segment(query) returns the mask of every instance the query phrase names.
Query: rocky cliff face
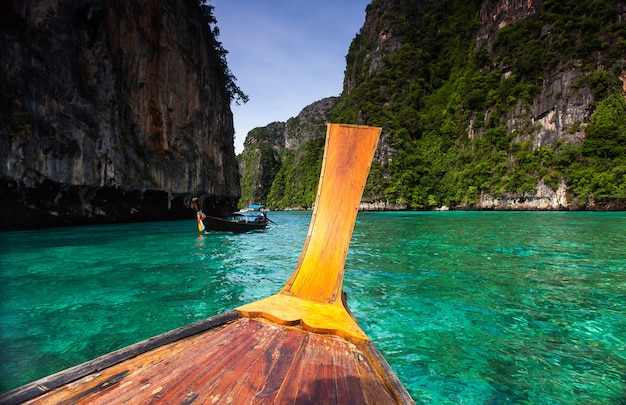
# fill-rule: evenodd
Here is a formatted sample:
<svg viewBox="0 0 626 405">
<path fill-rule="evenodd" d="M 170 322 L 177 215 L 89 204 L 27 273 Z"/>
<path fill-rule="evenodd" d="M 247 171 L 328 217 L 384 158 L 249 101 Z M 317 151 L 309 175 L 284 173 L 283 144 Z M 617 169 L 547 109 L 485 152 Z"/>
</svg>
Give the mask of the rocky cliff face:
<svg viewBox="0 0 626 405">
<path fill-rule="evenodd" d="M 204 208 L 233 206 L 240 193 L 233 143 L 233 126 L 229 95 L 216 69 L 214 43 L 207 35 L 193 2 L 168 0 L 112 1 L 29 0 L 8 2 L 2 6 L 1 55 L 0 74 L 4 79 L 0 85 L 0 174 L 3 205 L 2 226 L 27 226 L 162 219 L 189 216 L 187 199 L 192 195 L 200 195 L 207 200 Z"/>
<path fill-rule="evenodd" d="M 307 147 L 312 141 L 323 144 L 326 132 L 326 125 L 330 120 L 330 113 L 338 101 L 338 97 L 330 97 L 315 102 L 303 108 L 298 116 L 290 118 L 286 123 L 278 122 L 271 123 L 264 127 L 257 128 L 248 133 L 244 145 L 244 150 L 239 158 L 239 167 L 242 178 L 242 204 L 267 204 L 274 181 L 279 172 L 292 172 L 310 152 Z M 315 176 L 320 176 L 318 170 Z"/>
<path fill-rule="evenodd" d="M 519 105 L 511 111 L 506 120 L 507 129 L 510 133 L 517 132 L 532 133 L 531 139 L 535 147 L 548 146 L 553 146 L 558 142 L 581 144 L 584 134 L 584 123 L 590 122 L 590 115 L 593 109 L 589 107 L 594 100 L 591 91 L 574 86 L 582 75 L 580 63 L 575 63 L 562 69 L 556 70 L 545 76 L 541 84 L 539 93 L 534 99 L 531 106 Z M 482 25 L 478 30 L 476 36 L 477 48 L 484 44 L 492 53 L 494 50 L 494 42 L 497 35 L 507 25 L 516 23 L 535 14 L 541 10 L 541 0 L 529 0 L 525 1 L 511 0 L 500 0 L 496 1 L 483 1 L 480 10 Z M 504 68 L 503 77 L 507 78 L 512 72 Z M 473 134 L 472 121 L 467 129 L 469 134 Z M 546 27 L 543 35 L 549 35 L 550 27 Z M 539 129 L 535 131 L 529 130 L 534 127 Z M 518 137 L 517 142 L 524 140 Z"/>
<path fill-rule="evenodd" d="M 298 150 L 302 145 L 315 139 L 325 139 L 326 131 L 326 124 L 331 121 L 329 114 L 337 103 L 338 97 L 329 97 L 324 99 L 317 101 L 303 108 L 297 116 L 289 119 L 286 124 L 285 129 L 285 141 L 284 148 L 291 150 Z"/>
<path fill-rule="evenodd" d="M 274 122 L 262 127 L 256 128 L 248 133 L 244 145 L 244 150 L 239 157 L 239 170 L 242 180 L 242 200 L 240 205 L 245 206 L 259 204 L 266 204 L 268 194 L 275 176 L 281 165 L 281 154 L 285 147 L 285 122 Z"/>
<path fill-rule="evenodd" d="M 542 80 L 539 92 L 533 99 L 530 105 L 520 103 L 511 110 L 505 120 L 508 133 L 517 133 L 516 142 L 531 140 L 534 148 L 545 146 L 553 147 L 562 143 L 580 145 L 584 139 L 584 127 L 591 122 L 595 101 L 592 89 L 580 83 L 584 75 L 581 61 L 573 60 L 546 74 Z M 556 190 L 549 187 L 541 180 L 537 183 L 536 192 L 519 195 L 509 194 L 499 198 L 489 194 L 483 194 L 478 205 L 479 209 L 515 209 L 558 210 L 579 208 L 579 203 L 576 198 L 568 199 L 567 185 L 562 178 Z M 499 0 L 494 2 L 483 1 L 480 14 L 483 24 L 477 34 L 477 47 L 484 43 L 492 52 L 494 40 L 499 31 L 508 25 L 518 22 L 542 10 L 542 0 L 519 1 L 513 0 Z M 551 26 L 545 25 L 542 32 L 543 37 L 550 35 Z M 586 204 L 590 209 L 600 208 L 593 199 Z M 625 4 L 619 3 L 618 10 L 623 20 Z M 502 76 L 506 78 L 511 72 L 505 69 Z M 468 133 L 472 134 L 471 123 L 468 127 Z M 597 60 L 598 66 L 602 66 L 602 60 Z"/>
<path fill-rule="evenodd" d="M 455 40 L 453 35 L 439 31 L 419 31 L 426 25 L 440 30 L 446 15 L 453 15 L 451 7 L 467 7 L 467 25 L 471 21 L 476 54 L 483 47 L 490 62 L 481 66 L 482 71 L 499 74 L 501 83 L 513 78 L 508 84 L 516 82 L 510 58 L 500 58 L 496 40 L 500 32 L 510 26 L 523 23 L 539 13 L 559 13 L 562 7 L 557 1 L 547 6 L 540 0 L 486 0 L 463 4 L 452 2 L 433 2 L 425 0 L 386 1 L 378 0 L 368 6 L 366 20 L 363 27 L 351 46 L 344 84 L 344 94 L 349 95 L 388 65 L 398 64 L 397 59 L 414 58 L 416 74 L 405 69 L 407 89 L 415 83 L 415 96 L 409 95 L 402 105 L 411 105 L 411 98 L 417 99 L 421 91 L 432 91 L 427 86 L 432 71 L 419 71 L 421 61 L 426 61 L 441 48 L 437 47 L 429 48 L 414 44 L 416 33 L 432 36 L 431 44 L 437 44 L 438 38 Z M 585 127 L 592 122 L 592 114 L 599 100 L 589 79 L 594 71 L 619 72 L 619 66 L 607 63 L 607 55 L 616 54 L 618 47 L 611 52 L 609 48 L 617 45 L 604 37 L 584 61 L 575 52 L 558 61 L 549 69 L 548 61 L 537 59 L 534 63 L 547 66 L 534 85 L 539 91 L 533 92 L 531 99 L 521 97 L 504 113 L 489 105 L 474 109 L 466 123 L 457 121 L 453 124 L 466 127 L 462 130 L 471 140 L 479 140 L 491 127 L 483 124 L 496 117 L 493 122 L 501 122 L 511 140 L 519 144 L 529 140 L 535 150 L 544 147 L 556 148 L 564 144 L 580 146 L 585 138 Z M 482 209 L 570 209 L 580 207 L 601 208 L 592 201 L 580 202 L 572 195 L 564 178 L 560 178 L 558 189 L 553 189 L 540 179 L 536 184 L 536 192 L 506 193 L 498 196 L 483 192 L 475 202 L 460 204 L 457 208 Z M 402 152 L 384 132 L 379 149 L 378 162 L 383 169 Z M 540 27 L 541 33 L 536 36 L 533 30 L 525 41 L 542 41 L 552 35 L 553 25 L 539 18 L 532 27 Z M 563 41 L 564 46 L 578 46 L 584 26 L 574 25 L 572 35 L 553 36 L 553 41 Z M 610 5 L 616 8 L 618 22 L 626 21 L 626 3 L 620 1 Z M 357 122 L 366 125 L 371 118 L 361 103 Z M 390 104 L 400 98 L 401 90 L 389 89 L 386 102 Z M 580 10 L 588 22 L 599 16 L 591 9 L 580 6 Z M 623 68 L 625 59 L 622 52 L 620 78 L 626 90 L 626 75 Z M 423 105 L 416 108 L 415 115 L 419 113 Z M 478 15 L 473 17 L 474 9 L 479 9 Z M 379 88 L 383 89 L 386 83 L 382 80 Z M 521 57 L 530 60 L 532 54 Z M 510 167 L 516 163 L 510 159 Z"/>
</svg>

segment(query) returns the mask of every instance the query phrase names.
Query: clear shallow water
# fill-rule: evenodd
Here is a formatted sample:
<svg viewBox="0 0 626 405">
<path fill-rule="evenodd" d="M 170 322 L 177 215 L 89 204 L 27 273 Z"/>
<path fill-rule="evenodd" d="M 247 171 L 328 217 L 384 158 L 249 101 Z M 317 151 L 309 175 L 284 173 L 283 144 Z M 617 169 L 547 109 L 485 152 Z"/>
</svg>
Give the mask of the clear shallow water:
<svg viewBox="0 0 626 405">
<path fill-rule="evenodd" d="M 431 212 L 427 213 L 359 213 L 346 266 L 345 287 L 350 308 L 367 334 L 373 339 L 417 403 L 454 404 L 625 404 L 626 390 L 626 213 L 557 213 Z M 277 292 L 296 266 L 308 228 L 310 212 L 276 212 L 269 216 L 278 225 L 265 231 L 239 235 L 219 233 L 198 236 L 193 217 L 188 221 L 68 228 L 0 233 L 0 391 L 5 391 L 127 345 Z"/>
</svg>

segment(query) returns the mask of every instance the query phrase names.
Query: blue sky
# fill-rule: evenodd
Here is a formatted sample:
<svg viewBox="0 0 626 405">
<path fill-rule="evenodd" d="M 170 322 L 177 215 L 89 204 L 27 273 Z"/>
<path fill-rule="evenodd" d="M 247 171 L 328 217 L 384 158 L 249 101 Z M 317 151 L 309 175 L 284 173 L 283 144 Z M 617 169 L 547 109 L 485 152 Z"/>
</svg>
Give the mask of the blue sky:
<svg viewBox="0 0 626 405">
<path fill-rule="evenodd" d="M 246 135 L 252 129 L 277 121 L 284 122 L 295 116 L 306 106 L 325 97 L 341 95 L 346 57 L 351 42 L 365 22 L 365 9 L 371 0 L 210 0 L 220 33 L 218 39 L 228 52 L 227 60 L 230 70 L 237 79 L 236 83 L 250 99 L 248 103 L 237 106 L 233 103 L 236 154 L 241 153 Z"/>
</svg>

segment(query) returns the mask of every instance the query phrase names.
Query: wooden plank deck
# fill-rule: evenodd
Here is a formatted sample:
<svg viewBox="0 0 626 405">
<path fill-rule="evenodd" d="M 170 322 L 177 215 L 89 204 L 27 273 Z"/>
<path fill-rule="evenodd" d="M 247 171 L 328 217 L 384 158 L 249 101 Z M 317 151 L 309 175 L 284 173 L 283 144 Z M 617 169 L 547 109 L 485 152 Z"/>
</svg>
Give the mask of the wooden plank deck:
<svg viewBox="0 0 626 405">
<path fill-rule="evenodd" d="M 370 342 L 354 343 L 338 336 L 312 333 L 297 327 L 287 327 L 264 320 L 240 317 L 202 332 L 157 347 L 112 365 L 80 375 L 73 373 L 77 379 L 22 403 L 31 404 L 91 404 L 134 403 L 201 404 L 391 404 L 412 402 L 400 382 L 389 377 L 386 363 L 380 364 L 382 357 Z M 116 356 L 108 355 L 98 359 L 103 363 L 125 357 L 121 350 Z M 46 382 L 41 380 L 35 384 L 41 387 Z"/>
</svg>

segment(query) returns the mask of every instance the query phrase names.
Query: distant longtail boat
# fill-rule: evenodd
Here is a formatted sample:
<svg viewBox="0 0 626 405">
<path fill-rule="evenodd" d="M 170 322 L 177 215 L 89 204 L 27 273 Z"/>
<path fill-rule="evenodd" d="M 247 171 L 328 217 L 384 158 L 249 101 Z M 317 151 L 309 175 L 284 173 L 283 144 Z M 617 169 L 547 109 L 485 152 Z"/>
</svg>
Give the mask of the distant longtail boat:
<svg viewBox="0 0 626 405">
<path fill-rule="evenodd" d="M 377 349 L 348 310 L 342 287 L 345 261 L 363 190 L 380 133 L 380 128 L 329 123 L 317 197 L 308 232 L 300 258 L 293 273 L 280 292 L 269 297 L 138 343 L 29 384 L 1 396 L 1 404 L 34 403 L 102 404 L 129 403 L 205 404 L 209 403 L 240 404 L 414 404 L 413 400 Z"/>
<path fill-rule="evenodd" d="M 203 213 L 198 198 L 193 198 L 192 202 L 196 210 L 197 222 L 199 232 L 207 232 L 211 231 L 241 233 L 265 229 L 270 221 L 261 206 L 255 210 L 248 209 L 244 211 L 235 212 L 223 217 L 208 216 Z"/>
</svg>

